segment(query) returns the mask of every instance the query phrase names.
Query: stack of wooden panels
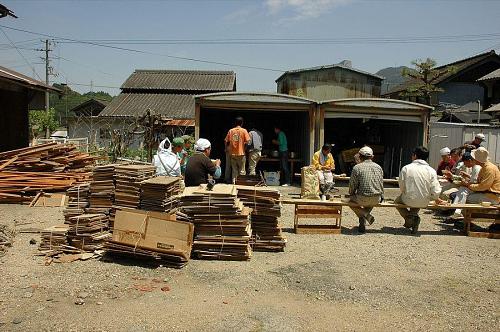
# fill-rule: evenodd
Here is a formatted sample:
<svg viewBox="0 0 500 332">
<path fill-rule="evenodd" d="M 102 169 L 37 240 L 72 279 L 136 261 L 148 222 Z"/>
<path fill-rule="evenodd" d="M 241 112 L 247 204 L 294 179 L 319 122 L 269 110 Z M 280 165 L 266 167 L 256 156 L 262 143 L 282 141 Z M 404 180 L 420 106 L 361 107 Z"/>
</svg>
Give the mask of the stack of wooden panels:
<svg viewBox="0 0 500 332">
<path fill-rule="evenodd" d="M 105 249 L 107 253 L 119 256 L 130 257 L 147 260 L 148 261 L 153 261 L 165 267 L 176 268 L 181 268 L 185 266 L 188 262 L 188 257 L 184 257 L 180 255 L 176 255 L 144 248 L 134 247 L 134 246 L 113 241 L 107 241 L 105 245 Z"/>
<path fill-rule="evenodd" d="M 82 214 L 82 215 L 71 217 L 67 222 L 69 226 L 68 231 L 68 241 L 71 246 L 80 250 L 87 251 L 92 251 L 102 249 L 105 241 L 111 237 L 111 234 L 108 229 L 108 216 L 104 214 Z"/>
<path fill-rule="evenodd" d="M 238 175 L 236 179 L 236 185 L 253 186 L 265 186 L 265 180 L 262 175 Z"/>
<path fill-rule="evenodd" d="M 85 209 L 89 206 L 89 194 L 90 186 L 87 182 L 70 188 L 65 192 L 68 197 L 68 206 L 64 209 L 63 213 L 67 221 L 72 217 L 83 214 L 85 213 Z"/>
<path fill-rule="evenodd" d="M 115 170 L 115 179 L 116 183 L 115 196 L 115 204 L 117 207 L 138 208 L 140 201 L 140 187 L 142 182 L 153 177 L 155 173 L 155 167 L 148 165 L 116 165 Z"/>
<path fill-rule="evenodd" d="M 45 229 L 41 231 L 41 241 L 39 246 L 39 250 L 44 254 L 51 255 L 55 254 L 60 253 L 64 250 L 64 247 L 68 245 L 67 239 L 67 235 L 69 228 L 69 226 L 65 224 L 61 225 L 56 225 Z"/>
<path fill-rule="evenodd" d="M 193 256 L 199 258 L 229 260 L 246 260 L 250 259 L 252 252 L 250 245 L 251 229 L 249 219 L 249 215 L 252 209 L 245 208 L 236 196 L 237 192 L 233 185 L 216 184 L 211 192 L 205 189 L 207 187 L 189 187 L 185 189 L 180 201 L 181 214 L 179 215 L 179 219 L 187 219 L 195 225 L 195 232 L 193 248 Z"/>
<path fill-rule="evenodd" d="M 283 251 L 286 244 L 286 239 L 283 235 L 279 219 L 281 215 L 281 205 L 280 203 L 281 195 L 278 190 L 266 187 L 237 186 L 238 197 L 246 207 L 252 208 L 252 212 L 250 217 L 252 228 L 252 248 L 256 251 Z"/>
<path fill-rule="evenodd" d="M 160 176 L 142 182 L 141 185 L 140 208 L 144 210 L 154 211 L 169 212 L 173 211 L 177 208 L 179 200 L 178 196 L 180 193 L 180 177 L 172 177 Z"/>
<path fill-rule="evenodd" d="M 90 184 L 90 208 L 110 209 L 113 204 L 115 188 L 114 177 L 115 164 L 111 164 L 109 165 L 102 165 L 94 167 L 92 175 L 92 180 Z"/>
</svg>

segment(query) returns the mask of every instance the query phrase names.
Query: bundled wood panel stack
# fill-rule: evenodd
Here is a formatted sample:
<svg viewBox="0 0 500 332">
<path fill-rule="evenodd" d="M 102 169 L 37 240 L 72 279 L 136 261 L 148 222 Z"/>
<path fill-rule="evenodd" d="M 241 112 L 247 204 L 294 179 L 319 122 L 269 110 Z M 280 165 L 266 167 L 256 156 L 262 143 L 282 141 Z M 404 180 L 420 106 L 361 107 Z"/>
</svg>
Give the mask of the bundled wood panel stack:
<svg viewBox="0 0 500 332">
<path fill-rule="evenodd" d="M 250 246 L 251 228 L 249 220 L 249 215 L 252 209 L 245 208 L 236 196 L 237 192 L 235 187 L 231 185 L 216 184 L 211 192 L 205 189 L 207 187 L 189 187 L 185 189 L 180 201 L 181 212 L 178 219 L 190 220 L 195 226 L 195 232 L 193 248 L 193 255 L 198 258 L 229 260 L 246 260 L 250 259 L 252 251 Z"/>
<path fill-rule="evenodd" d="M 142 182 L 153 177 L 155 173 L 155 167 L 148 165 L 116 165 L 115 170 L 115 179 L 116 183 L 115 194 L 115 206 L 119 207 L 134 208 L 138 208 L 140 203 L 140 187 Z"/>
<path fill-rule="evenodd" d="M 89 169 L 91 165 L 95 163 L 95 158 L 86 153 L 79 152 L 74 145 L 68 144 L 46 143 L 48 144 L 39 145 L 0 153 L 0 203 L 21 203 L 29 201 L 28 197 L 33 196 L 40 191 L 63 191 L 77 184 L 89 181 L 90 174 Z"/>
<path fill-rule="evenodd" d="M 114 177 L 115 164 L 111 164 L 109 165 L 102 165 L 94 167 L 92 175 L 92 180 L 90 184 L 90 207 L 94 209 L 108 209 L 108 214 L 110 209 L 113 205 L 115 188 Z"/>
<path fill-rule="evenodd" d="M 82 215 L 71 217 L 67 223 L 69 227 L 68 230 L 68 241 L 71 246 L 80 250 L 87 251 L 92 251 L 102 249 L 105 241 L 111 237 L 111 234 L 108 229 L 108 216 L 104 214 L 82 214 Z"/>
<path fill-rule="evenodd" d="M 266 187 L 237 186 L 238 197 L 246 207 L 252 208 L 252 212 L 250 217 L 252 228 L 252 248 L 256 251 L 283 251 L 286 244 L 286 239 L 283 235 L 279 219 L 281 215 L 281 208 L 280 201 L 281 195 L 278 190 Z"/>
<path fill-rule="evenodd" d="M 159 176 L 142 182 L 141 187 L 140 206 L 143 210 L 167 212 L 174 211 L 178 206 L 180 190 L 180 178 L 174 177 Z"/>
<path fill-rule="evenodd" d="M 65 224 L 61 225 L 56 225 L 45 229 L 41 231 L 41 241 L 39 246 L 39 250 L 44 254 L 49 255 L 54 255 L 63 252 L 64 248 L 68 245 L 67 239 L 67 235 L 69 228 L 69 226 Z"/>
<path fill-rule="evenodd" d="M 68 206 L 64 209 L 63 213 L 66 221 L 69 221 L 69 218 L 79 215 L 84 214 L 86 209 L 89 205 L 89 196 L 90 186 L 87 182 L 70 188 L 65 192 L 68 197 Z"/>
</svg>

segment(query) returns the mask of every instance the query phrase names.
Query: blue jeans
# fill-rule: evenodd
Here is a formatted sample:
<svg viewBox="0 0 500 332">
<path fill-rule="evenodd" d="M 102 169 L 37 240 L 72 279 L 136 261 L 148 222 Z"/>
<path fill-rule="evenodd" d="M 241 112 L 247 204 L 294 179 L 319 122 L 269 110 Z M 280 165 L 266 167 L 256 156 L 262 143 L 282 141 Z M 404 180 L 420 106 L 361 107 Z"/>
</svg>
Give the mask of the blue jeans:
<svg viewBox="0 0 500 332">
<path fill-rule="evenodd" d="M 290 172 L 288 162 L 288 151 L 280 151 L 279 154 L 280 162 L 280 166 L 283 173 L 283 184 L 290 184 Z"/>
</svg>

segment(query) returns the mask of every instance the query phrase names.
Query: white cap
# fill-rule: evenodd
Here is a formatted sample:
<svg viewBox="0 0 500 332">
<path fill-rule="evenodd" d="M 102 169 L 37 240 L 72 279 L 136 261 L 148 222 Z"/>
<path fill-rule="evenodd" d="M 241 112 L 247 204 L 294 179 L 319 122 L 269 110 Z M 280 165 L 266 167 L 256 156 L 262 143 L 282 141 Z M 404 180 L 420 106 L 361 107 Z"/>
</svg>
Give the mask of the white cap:
<svg viewBox="0 0 500 332">
<path fill-rule="evenodd" d="M 370 147 L 366 146 L 364 147 L 363 147 L 359 150 L 359 154 L 363 156 L 369 157 L 373 157 L 373 151 Z"/>
<path fill-rule="evenodd" d="M 475 135 L 475 138 L 477 138 L 481 140 L 481 141 L 485 141 L 485 135 L 481 133 L 479 133 Z"/>
<path fill-rule="evenodd" d="M 202 138 L 201 138 L 197 140 L 195 144 L 195 150 L 199 151 L 203 151 L 211 147 L 211 144 L 209 140 Z"/>
<path fill-rule="evenodd" d="M 471 154 L 474 159 L 479 162 L 484 163 L 488 160 L 488 157 L 489 153 L 486 148 L 482 147 L 478 147 L 480 148 L 471 151 Z"/>
<path fill-rule="evenodd" d="M 451 151 L 450 148 L 446 147 L 444 149 L 443 147 L 440 151 L 440 155 L 442 156 L 449 155 Z"/>
</svg>

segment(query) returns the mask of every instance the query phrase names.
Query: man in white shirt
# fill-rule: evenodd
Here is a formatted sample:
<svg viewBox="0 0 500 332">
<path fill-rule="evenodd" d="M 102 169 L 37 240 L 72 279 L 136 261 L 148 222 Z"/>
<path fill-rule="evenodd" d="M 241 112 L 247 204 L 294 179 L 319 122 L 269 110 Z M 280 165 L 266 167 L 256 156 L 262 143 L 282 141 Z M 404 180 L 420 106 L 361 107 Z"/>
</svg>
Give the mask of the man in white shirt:
<svg viewBox="0 0 500 332">
<path fill-rule="evenodd" d="M 416 234 L 418 230 L 420 222 L 420 218 L 418 215 L 419 210 L 428 206 L 429 201 L 436 200 L 441 192 L 441 187 L 438 181 L 436 172 L 426 161 L 429 155 L 427 148 L 420 146 L 413 151 L 412 158 L 413 162 L 403 167 L 399 177 L 399 186 L 402 194 L 394 201 L 398 204 L 405 204 L 411 208 L 396 208 L 405 221 L 404 227 L 411 229 L 412 234 Z"/>
</svg>

